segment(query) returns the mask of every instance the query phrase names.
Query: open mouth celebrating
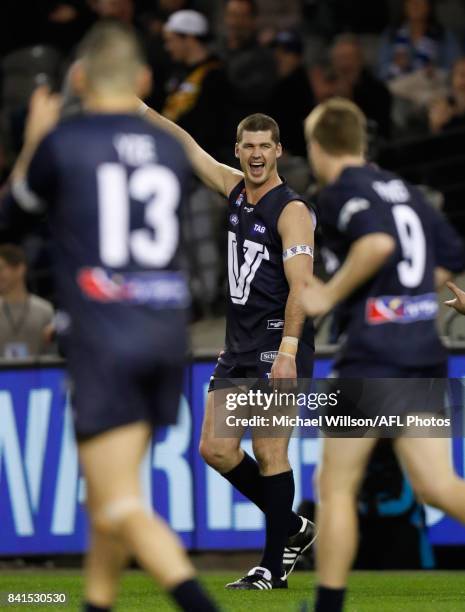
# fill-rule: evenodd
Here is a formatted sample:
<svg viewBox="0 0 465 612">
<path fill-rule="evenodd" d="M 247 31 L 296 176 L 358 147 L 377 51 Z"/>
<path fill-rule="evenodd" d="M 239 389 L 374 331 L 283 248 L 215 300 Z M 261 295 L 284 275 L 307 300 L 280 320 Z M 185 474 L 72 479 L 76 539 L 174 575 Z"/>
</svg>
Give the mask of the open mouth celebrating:
<svg viewBox="0 0 465 612">
<path fill-rule="evenodd" d="M 257 177 L 261 176 L 265 167 L 265 163 L 263 162 L 250 162 L 249 165 L 250 170 L 250 174 L 254 177 Z"/>
</svg>

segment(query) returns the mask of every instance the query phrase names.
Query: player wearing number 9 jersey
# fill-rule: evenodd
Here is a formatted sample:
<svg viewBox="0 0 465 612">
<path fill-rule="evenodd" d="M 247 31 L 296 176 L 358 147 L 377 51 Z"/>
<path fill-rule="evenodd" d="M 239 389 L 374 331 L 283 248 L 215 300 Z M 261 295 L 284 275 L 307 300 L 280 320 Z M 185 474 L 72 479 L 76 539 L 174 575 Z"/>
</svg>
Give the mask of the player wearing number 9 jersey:
<svg viewBox="0 0 465 612">
<path fill-rule="evenodd" d="M 140 468 L 155 426 L 176 423 L 182 383 L 186 345 L 186 310 L 189 294 L 178 264 L 180 211 L 190 169 L 182 147 L 169 134 L 146 123 L 137 112 L 137 95 L 143 95 L 150 88 L 150 74 L 133 33 L 120 24 L 101 22 L 84 39 L 73 80 L 87 110 L 83 115 L 64 121 L 43 138 L 58 116 L 58 100 L 41 89 L 33 97 L 23 150 L 14 169 L 11 195 L 2 205 L 2 215 L 12 218 L 18 211 L 47 212 L 52 237 L 59 304 L 70 320 L 67 356 L 74 387 L 72 403 L 81 464 L 85 475 L 91 533 L 85 580 L 86 612 L 109 612 L 115 600 L 120 573 L 132 556 L 170 593 L 180 608 L 192 612 L 215 612 L 216 608 L 193 578 L 195 572 L 176 537 L 159 517 L 147 509 L 141 490 Z"/>
<path fill-rule="evenodd" d="M 436 330 L 437 300 L 435 292 L 451 275 L 465 268 L 464 245 L 454 230 L 425 200 L 419 191 L 394 175 L 367 164 L 365 158 L 366 120 L 359 108 L 348 100 L 333 99 L 318 106 L 306 120 L 305 129 L 311 165 L 322 187 L 319 199 L 327 265 L 334 274 L 326 285 L 316 280 L 303 293 L 302 299 L 306 312 L 311 316 L 323 315 L 337 305 L 344 335 L 336 368 L 341 378 L 437 378 L 446 376 L 445 355 Z M 325 437 L 319 473 L 319 502 L 317 516 L 319 543 L 316 559 L 318 584 L 315 612 L 342 612 L 347 577 L 357 549 L 357 495 L 364 471 L 377 439 L 372 437 Z M 436 507 L 465 523 L 465 482 L 458 478 L 450 465 L 448 439 L 435 437 L 420 437 L 400 436 L 393 441 L 394 449 L 419 499 Z M 433 394 L 434 386 L 428 386 L 426 395 L 421 381 L 398 381 L 363 386 L 370 394 L 363 408 L 371 414 L 395 414 L 436 410 L 442 406 L 444 394 Z M 341 395 L 340 409 L 344 415 L 352 409 Z M 431 396 L 441 402 L 439 406 L 431 401 Z M 351 389 L 360 388 L 356 382 Z"/>
<path fill-rule="evenodd" d="M 458 273 L 464 266 L 462 241 L 443 216 L 428 204 L 420 190 L 404 182 L 400 178 L 373 165 L 366 165 L 344 168 L 337 180 L 322 191 L 319 200 L 324 245 L 322 252 L 329 273 L 334 273 L 345 259 L 352 246 L 364 238 L 376 234 L 391 236 L 394 241 L 392 253 L 379 271 L 340 304 L 335 313 L 334 330 L 336 335 L 343 338 L 336 365 L 341 377 L 352 375 L 367 376 L 378 370 L 377 377 L 402 377 L 410 369 L 417 371 L 431 369 L 431 376 L 446 376 L 445 364 L 446 354 L 438 335 L 436 324 L 438 309 L 435 269 L 439 267 Z"/>
</svg>

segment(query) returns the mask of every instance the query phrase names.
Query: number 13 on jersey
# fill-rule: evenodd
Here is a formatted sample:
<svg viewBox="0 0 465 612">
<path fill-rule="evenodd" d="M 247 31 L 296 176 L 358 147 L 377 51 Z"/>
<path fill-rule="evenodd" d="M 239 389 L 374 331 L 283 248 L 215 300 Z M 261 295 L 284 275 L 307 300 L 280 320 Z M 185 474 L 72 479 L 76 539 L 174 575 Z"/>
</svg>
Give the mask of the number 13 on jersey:
<svg viewBox="0 0 465 612">
<path fill-rule="evenodd" d="M 150 164 L 139 167 L 128 176 L 128 170 L 124 165 L 117 163 L 104 163 L 97 168 L 97 179 L 99 210 L 99 232 L 100 258 L 104 265 L 113 268 L 120 268 L 126 266 L 132 257 L 139 265 L 150 268 L 162 268 L 168 265 L 177 251 L 179 239 L 179 222 L 177 214 L 181 195 L 180 185 L 177 177 L 169 168 L 160 165 Z M 131 205 L 145 204 L 145 228 L 130 230 Z"/>
</svg>

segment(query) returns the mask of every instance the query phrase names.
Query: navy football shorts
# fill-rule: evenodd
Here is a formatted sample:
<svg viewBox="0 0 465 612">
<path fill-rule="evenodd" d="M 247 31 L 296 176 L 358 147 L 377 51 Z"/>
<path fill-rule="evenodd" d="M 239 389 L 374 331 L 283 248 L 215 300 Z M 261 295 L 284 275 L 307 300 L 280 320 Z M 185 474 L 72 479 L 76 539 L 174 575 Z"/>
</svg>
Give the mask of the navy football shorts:
<svg viewBox="0 0 465 612">
<path fill-rule="evenodd" d="M 227 349 L 220 354 L 215 369 L 211 378 L 208 391 L 212 391 L 216 388 L 223 388 L 230 386 L 225 379 L 243 379 L 248 378 L 257 379 L 264 379 L 268 378 L 282 338 L 274 339 L 267 344 L 250 352 L 239 353 L 235 353 Z M 298 379 L 311 379 L 313 374 L 314 354 L 314 348 L 300 341 L 296 357 L 297 375 Z"/>
<path fill-rule="evenodd" d="M 153 427 L 171 425 L 177 422 L 178 412 L 183 383 L 185 364 L 165 364 L 154 362 L 141 363 L 134 367 L 115 355 L 108 354 L 97 357 L 93 354 L 80 350 L 79 355 L 75 355 L 70 369 L 72 385 L 72 405 L 75 429 L 78 440 L 87 438 L 121 426 L 140 421 L 149 422 Z"/>
</svg>

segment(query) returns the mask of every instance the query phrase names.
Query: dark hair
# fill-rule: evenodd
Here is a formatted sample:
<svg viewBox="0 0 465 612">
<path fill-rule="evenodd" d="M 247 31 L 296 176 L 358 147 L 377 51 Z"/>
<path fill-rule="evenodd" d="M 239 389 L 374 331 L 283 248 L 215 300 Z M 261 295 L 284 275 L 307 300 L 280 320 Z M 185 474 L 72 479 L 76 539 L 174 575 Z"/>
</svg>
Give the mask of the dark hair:
<svg viewBox="0 0 465 612">
<path fill-rule="evenodd" d="M 238 143 L 242 140 L 243 132 L 246 131 L 254 132 L 263 131 L 271 131 L 272 140 L 277 144 L 280 142 L 280 130 L 278 125 L 272 117 L 261 113 L 256 113 L 246 117 L 238 124 L 236 140 Z"/>
<path fill-rule="evenodd" d="M 20 265 L 26 265 L 27 263 L 24 251 L 19 247 L 13 244 L 4 244 L 0 246 L 0 258 L 2 259 L 10 266 L 16 267 Z"/>
<path fill-rule="evenodd" d="M 434 38 L 439 39 L 444 35 L 444 30 L 438 18 L 436 4 L 435 0 L 427 0 L 429 7 L 428 21 L 427 23 L 426 34 Z M 397 13 L 397 17 L 394 21 L 393 26 L 390 31 L 391 38 L 394 38 L 397 32 L 406 22 L 407 17 L 406 14 L 406 4 L 407 0 L 403 0 L 402 5 L 398 7 Z"/>
<path fill-rule="evenodd" d="M 251 14 L 255 17 L 257 16 L 259 12 L 258 7 L 256 0 L 235 0 L 237 1 L 248 4 Z M 226 0 L 225 5 L 232 1 L 234 0 Z"/>
<path fill-rule="evenodd" d="M 199 35 L 189 34 L 177 32 L 171 32 L 174 34 L 179 37 L 184 39 L 188 38 L 192 38 L 196 39 L 199 43 L 206 45 L 212 42 L 213 38 L 213 34 L 209 32 L 203 35 Z"/>
</svg>

